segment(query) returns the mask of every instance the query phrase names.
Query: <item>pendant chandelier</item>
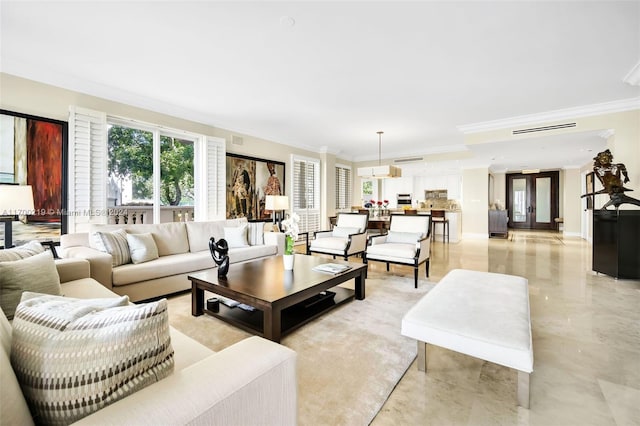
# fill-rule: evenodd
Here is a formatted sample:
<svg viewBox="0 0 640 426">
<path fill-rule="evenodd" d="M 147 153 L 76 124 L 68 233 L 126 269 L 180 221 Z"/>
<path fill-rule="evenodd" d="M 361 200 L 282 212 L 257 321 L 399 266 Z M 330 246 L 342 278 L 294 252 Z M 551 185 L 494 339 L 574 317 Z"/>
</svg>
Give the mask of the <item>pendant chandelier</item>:
<svg viewBox="0 0 640 426">
<path fill-rule="evenodd" d="M 384 132 L 379 130 L 377 133 L 379 137 L 378 150 L 378 166 L 372 166 L 362 167 L 358 168 L 357 173 L 359 177 L 380 179 L 385 178 L 401 177 L 401 170 L 399 167 L 391 165 L 381 165 L 381 137 Z"/>
</svg>

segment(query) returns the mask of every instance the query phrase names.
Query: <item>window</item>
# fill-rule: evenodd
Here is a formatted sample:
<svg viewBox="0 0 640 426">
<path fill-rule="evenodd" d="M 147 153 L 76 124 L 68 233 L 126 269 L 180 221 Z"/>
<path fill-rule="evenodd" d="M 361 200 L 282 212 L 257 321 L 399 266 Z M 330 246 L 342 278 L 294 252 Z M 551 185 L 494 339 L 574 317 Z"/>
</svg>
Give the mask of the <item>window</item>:
<svg viewBox="0 0 640 426">
<path fill-rule="evenodd" d="M 336 175 L 335 178 L 336 184 L 335 193 L 336 197 L 335 204 L 335 209 L 350 209 L 352 204 L 352 189 L 351 168 L 347 166 L 337 164 L 335 168 Z"/>
<path fill-rule="evenodd" d="M 292 158 L 293 164 L 292 195 L 292 210 L 300 216 L 300 232 L 311 232 L 319 230 L 320 218 L 320 164 L 319 160 L 294 156 Z"/>
<path fill-rule="evenodd" d="M 378 196 L 378 184 L 377 180 L 373 179 L 361 179 L 361 192 L 362 196 L 363 206 L 370 202 L 371 199 L 377 200 Z"/>
<path fill-rule="evenodd" d="M 69 226 L 69 232 L 86 232 L 88 223 L 157 223 L 179 221 L 220 219 L 224 217 L 225 201 L 223 196 L 225 181 L 224 174 L 225 140 L 120 118 L 106 117 L 105 113 L 72 107 L 70 111 L 70 134 L 69 209 L 73 217 L 73 226 Z"/>
</svg>

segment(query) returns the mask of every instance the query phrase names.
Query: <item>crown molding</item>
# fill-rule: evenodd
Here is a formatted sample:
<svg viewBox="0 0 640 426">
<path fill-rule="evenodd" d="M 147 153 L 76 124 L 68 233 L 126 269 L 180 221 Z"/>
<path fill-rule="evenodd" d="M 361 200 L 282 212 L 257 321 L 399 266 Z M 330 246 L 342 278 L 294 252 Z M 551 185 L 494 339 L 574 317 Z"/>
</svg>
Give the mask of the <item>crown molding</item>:
<svg viewBox="0 0 640 426">
<path fill-rule="evenodd" d="M 623 82 L 633 86 L 640 86 L 640 60 L 629 72 L 623 79 Z"/>
<path fill-rule="evenodd" d="M 521 126 L 569 119 L 579 117 L 583 117 L 640 109 L 640 97 L 626 99 L 557 110 L 534 114 L 518 116 L 504 119 L 475 123 L 465 125 L 457 126 L 457 129 L 464 134 L 476 133 Z"/>
</svg>

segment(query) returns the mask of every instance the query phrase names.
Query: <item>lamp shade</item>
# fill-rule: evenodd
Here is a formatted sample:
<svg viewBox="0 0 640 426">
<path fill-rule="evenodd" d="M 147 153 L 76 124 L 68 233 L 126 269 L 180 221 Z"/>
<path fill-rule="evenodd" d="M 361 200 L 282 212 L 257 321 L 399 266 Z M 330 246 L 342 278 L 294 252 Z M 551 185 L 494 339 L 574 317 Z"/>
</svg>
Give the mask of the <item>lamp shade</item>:
<svg viewBox="0 0 640 426">
<path fill-rule="evenodd" d="M 383 165 L 381 166 L 376 166 L 362 167 L 357 169 L 357 174 L 359 177 L 370 178 L 386 178 L 401 177 L 402 173 L 400 168 L 396 166 L 390 165 Z"/>
<path fill-rule="evenodd" d="M 267 195 L 265 202 L 265 208 L 268 210 L 272 210 L 276 211 L 283 210 L 289 210 L 289 201 L 288 196 L 277 196 Z"/>
<path fill-rule="evenodd" d="M 32 189 L 32 185 L 0 185 L 0 215 L 7 216 L 33 214 L 34 208 L 34 202 Z"/>
</svg>

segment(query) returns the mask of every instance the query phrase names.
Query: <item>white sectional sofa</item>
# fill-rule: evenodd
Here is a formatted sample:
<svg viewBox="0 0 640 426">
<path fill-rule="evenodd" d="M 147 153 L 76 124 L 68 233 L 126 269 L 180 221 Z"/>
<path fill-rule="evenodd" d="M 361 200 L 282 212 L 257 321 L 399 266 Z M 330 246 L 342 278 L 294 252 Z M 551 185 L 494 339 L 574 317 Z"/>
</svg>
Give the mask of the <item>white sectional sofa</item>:
<svg viewBox="0 0 640 426">
<path fill-rule="evenodd" d="M 248 338 L 216 353 L 180 332 L 170 327 L 171 343 L 174 350 L 175 367 L 172 374 L 81 419 L 76 424 L 129 425 L 184 425 L 188 424 L 213 425 L 231 425 L 252 424 L 295 425 L 297 421 L 296 353 L 288 348 L 256 336 Z M 34 420 L 28 407 L 10 360 L 12 341 L 12 325 L 0 309 L 0 425 L 33 425 Z M 61 284 L 62 293 L 67 297 L 82 298 L 108 298 L 118 296 L 89 277 L 89 261 L 78 259 L 63 259 L 56 262 Z"/>
<path fill-rule="evenodd" d="M 230 246 L 229 255 L 231 264 L 268 256 L 281 255 L 284 251 L 284 233 L 264 232 L 264 222 L 248 223 L 246 219 L 231 219 L 206 222 L 178 222 L 147 225 L 92 225 L 90 232 L 61 235 L 61 257 L 68 258 L 83 258 L 90 262 L 91 277 L 119 295 L 128 295 L 131 301 L 139 301 L 166 295 L 192 288 L 187 276 L 195 272 L 216 267 L 209 250 L 209 241 L 212 236 L 217 240 L 225 237 L 225 232 L 232 228 L 247 226 L 247 233 L 254 235 L 247 237 L 247 246 L 237 247 Z M 130 263 L 112 267 L 112 256 L 97 249 L 92 236 L 95 232 L 111 232 L 123 228 L 128 234 L 152 234 L 160 257 L 150 261 L 136 264 Z"/>
</svg>

